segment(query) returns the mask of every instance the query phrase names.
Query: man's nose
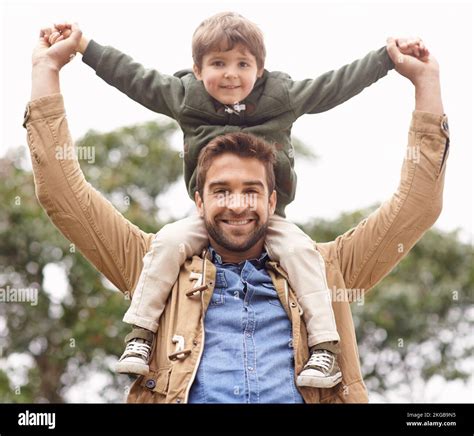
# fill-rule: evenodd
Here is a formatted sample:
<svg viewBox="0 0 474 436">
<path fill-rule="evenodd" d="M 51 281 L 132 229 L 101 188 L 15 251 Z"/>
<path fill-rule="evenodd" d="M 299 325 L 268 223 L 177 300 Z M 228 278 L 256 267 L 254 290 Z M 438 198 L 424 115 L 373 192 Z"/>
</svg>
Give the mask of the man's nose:
<svg viewBox="0 0 474 436">
<path fill-rule="evenodd" d="M 239 215 L 245 213 L 249 207 L 249 202 L 248 202 L 245 194 L 235 194 L 230 196 L 228 200 L 226 205 L 227 209 L 231 210 L 234 214 Z"/>
</svg>

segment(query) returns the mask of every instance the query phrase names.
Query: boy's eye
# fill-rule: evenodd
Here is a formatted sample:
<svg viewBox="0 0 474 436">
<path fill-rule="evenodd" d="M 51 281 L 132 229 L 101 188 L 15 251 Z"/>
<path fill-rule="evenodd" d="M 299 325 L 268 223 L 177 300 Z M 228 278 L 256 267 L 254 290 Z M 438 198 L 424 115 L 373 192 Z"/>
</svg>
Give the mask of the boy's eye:
<svg viewBox="0 0 474 436">
<path fill-rule="evenodd" d="M 240 62 L 240 67 L 245 68 L 249 67 L 250 65 L 246 62 Z"/>
<path fill-rule="evenodd" d="M 224 64 L 222 61 L 216 61 L 212 62 L 212 65 L 217 67 L 221 67 L 225 65 Z"/>
</svg>

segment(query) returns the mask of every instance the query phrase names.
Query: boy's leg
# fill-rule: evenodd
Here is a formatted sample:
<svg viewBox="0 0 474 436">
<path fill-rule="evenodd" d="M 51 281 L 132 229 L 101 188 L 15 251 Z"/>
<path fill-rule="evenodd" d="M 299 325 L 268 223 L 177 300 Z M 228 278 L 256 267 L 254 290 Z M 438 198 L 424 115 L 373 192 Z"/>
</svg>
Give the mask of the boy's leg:
<svg viewBox="0 0 474 436">
<path fill-rule="evenodd" d="M 295 292 L 300 306 L 303 310 L 303 316 L 308 334 L 308 346 L 315 357 L 310 359 L 309 366 L 301 374 L 305 379 L 309 374 L 310 378 L 304 381 L 300 376 L 297 384 L 323 387 L 330 387 L 340 381 L 340 374 L 335 357 L 339 352 L 339 335 L 337 331 L 331 300 L 331 294 L 327 284 L 324 260 L 316 248 L 314 241 L 294 224 L 275 214 L 270 221 L 266 239 L 266 248 L 272 260 L 278 261 L 289 277 L 290 285 Z M 329 356 L 334 356 L 331 366 L 332 370 L 328 372 L 328 377 L 321 377 L 320 373 L 313 371 L 315 364 L 322 363 L 325 367 L 327 359 L 319 356 L 326 351 L 330 352 Z M 316 378 L 310 375 L 314 374 Z"/>
<path fill-rule="evenodd" d="M 200 253 L 208 244 L 208 238 L 203 219 L 196 215 L 189 217 L 173 223 L 165 225 L 156 235 L 149 251 L 143 258 L 143 268 L 132 298 L 131 304 L 122 321 L 157 333 L 158 321 L 162 313 L 171 290 L 179 274 L 180 269 L 186 259 Z"/>
<path fill-rule="evenodd" d="M 121 373 L 146 375 L 149 371 L 148 362 L 154 335 L 158 327 L 158 322 L 172 288 L 186 259 L 200 253 L 208 244 L 208 237 L 202 218 L 196 215 L 187 218 L 165 226 L 159 231 L 153 240 L 150 250 L 143 259 L 143 269 L 133 295 L 130 306 L 124 317 L 124 322 L 134 325 L 133 331 L 124 339 L 127 345 L 125 350 L 116 366 L 116 371 Z"/>
</svg>

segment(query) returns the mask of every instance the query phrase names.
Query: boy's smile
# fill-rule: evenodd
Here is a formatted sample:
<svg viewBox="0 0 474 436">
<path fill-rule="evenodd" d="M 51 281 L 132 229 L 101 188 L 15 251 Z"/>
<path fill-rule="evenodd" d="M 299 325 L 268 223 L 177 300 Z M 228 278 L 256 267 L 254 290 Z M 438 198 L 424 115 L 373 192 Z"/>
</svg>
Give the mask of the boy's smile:
<svg viewBox="0 0 474 436">
<path fill-rule="evenodd" d="M 243 45 L 238 44 L 230 50 L 224 51 L 212 51 L 203 56 L 201 70 L 195 65 L 193 69 L 197 79 L 202 81 L 207 92 L 215 99 L 221 103 L 227 105 L 231 105 L 243 101 L 251 92 L 257 79 L 263 74 L 263 68 L 258 69 L 255 56 L 248 51 Z"/>
</svg>

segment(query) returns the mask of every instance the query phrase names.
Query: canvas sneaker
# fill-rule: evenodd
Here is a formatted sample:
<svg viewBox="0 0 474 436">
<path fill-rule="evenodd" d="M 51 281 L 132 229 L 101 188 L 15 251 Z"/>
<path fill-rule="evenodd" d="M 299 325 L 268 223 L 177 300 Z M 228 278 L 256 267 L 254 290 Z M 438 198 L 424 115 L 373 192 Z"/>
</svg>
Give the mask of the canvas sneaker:
<svg viewBox="0 0 474 436">
<path fill-rule="evenodd" d="M 342 380 L 342 374 L 336 359 L 336 355 L 328 350 L 321 349 L 317 349 L 312 352 L 311 357 L 304 367 L 303 371 L 299 375 L 297 379 L 297 385 L 303 387 L 308 387 L 329 388 L 334 386 Z"/>
<path fill-rule="evenodd" d="M 151 343 L 141 338 L 132 338 L 127 344 L 124 352 L 117 363 L 115 369 L 117 373 L 120 373 L 134 375 L 147 375 L 149 371 L 149 366 L 148 364 L 151 351 Z"/>
</svg>

